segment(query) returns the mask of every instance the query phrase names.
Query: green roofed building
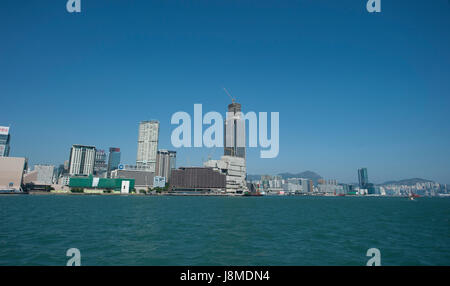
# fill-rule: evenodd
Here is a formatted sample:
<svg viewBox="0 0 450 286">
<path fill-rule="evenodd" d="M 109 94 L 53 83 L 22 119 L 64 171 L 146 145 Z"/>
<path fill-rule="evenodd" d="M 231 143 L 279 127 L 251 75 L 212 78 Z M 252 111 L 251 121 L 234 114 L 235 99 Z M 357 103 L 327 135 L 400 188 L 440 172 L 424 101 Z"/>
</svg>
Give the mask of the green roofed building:
<svg viewBox="0 0 450 286">
<path fill-rule="evenodd" d="M 72 190 L 75 189 L 82 189 L 86 192 L 97 193 L 101 193 L 105 191 L 125 193 L 129 193 L 130 190 L 134 189 L 135 179 L 125 179 L 117 178 L 119 179 L 102 178 L 98 178 L 91 176 L 86 177 L 71 177 L 69 182 L 69 186 Z"/>
</svg>

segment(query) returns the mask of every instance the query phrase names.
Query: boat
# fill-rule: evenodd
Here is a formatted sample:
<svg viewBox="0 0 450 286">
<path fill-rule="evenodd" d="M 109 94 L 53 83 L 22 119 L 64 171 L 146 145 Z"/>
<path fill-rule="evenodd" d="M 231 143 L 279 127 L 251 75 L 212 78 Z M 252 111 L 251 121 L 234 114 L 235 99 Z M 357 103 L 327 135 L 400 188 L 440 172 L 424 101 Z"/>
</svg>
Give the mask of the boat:
<svg viewBox="0 0 450 286">
<path fill-rule="evenodd" d="M 246 191 L 248 192 L 244 192 L 243 196 L 262 196 L 264 195 L 259 192 L 260 191 L 254 192 L 250 192 Z"/>
<path fill-rule="evenodd" d="M 410 200 L 415 200 L 415 199 L 420 197 L 420 195 L 415 194 L 412 192 L 411 192 L 408 197 L 409 197 Z"/>
</svg>

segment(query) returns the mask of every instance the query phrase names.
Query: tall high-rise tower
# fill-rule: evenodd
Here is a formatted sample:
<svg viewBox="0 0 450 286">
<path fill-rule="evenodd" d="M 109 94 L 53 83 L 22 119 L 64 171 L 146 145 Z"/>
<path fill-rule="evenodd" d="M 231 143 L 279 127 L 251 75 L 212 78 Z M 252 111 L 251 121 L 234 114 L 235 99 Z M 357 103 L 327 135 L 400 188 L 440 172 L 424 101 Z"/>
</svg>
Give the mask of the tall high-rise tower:
<svg viewBox="0 0 450 286">
<path fill-rule="evenodd" d="M 361 168 L 359 169 L 358 170 L 358 175 L 359 185 L 361 188 L 365 188 L 367 187 L 369 183 L 368 179 L 368 175 L 367 168 Z"/>
<path fill-rule="evenodd" d="M 245 145 L 246 141 L 245 134 L 245 122 L 242 117 L 241 108 L 241 104 L 237 103 L 233 101 L 234 102 L 228 105 L 228 111 L 224 129 L 224 155 L 229 156 L 244 158 L 245 160 Z"/>
<path fill-rule="evenodd" d="M 111 171 L 116 170 L 118 167 L 120 163 L 121 155 L 120 148 L 112 147 L 110 147 L 109 150 L 109 154 L 107 168 L 107 173 L 109 177 L 111 172 Z"/>
<path fill-rule="evenodd" d="M 138 144 L 137 157 L 136 164 L 138 169 L 143 170 L 155 172 L 156 166 L 156 160 L 158 147 L 159 129 L 159 121 L 154 120 L 150 121 L 142 121 L 139 126 Z"/>
<path fill-rule="evenodd" d="M 74 175 L 92 175 L 94 170 L 95 158 L 96 150 L 95 146 L 73 145 L 71 149 L 70 155 L 69 166 L 69 174 L 73 176 Z"/>
</svg>

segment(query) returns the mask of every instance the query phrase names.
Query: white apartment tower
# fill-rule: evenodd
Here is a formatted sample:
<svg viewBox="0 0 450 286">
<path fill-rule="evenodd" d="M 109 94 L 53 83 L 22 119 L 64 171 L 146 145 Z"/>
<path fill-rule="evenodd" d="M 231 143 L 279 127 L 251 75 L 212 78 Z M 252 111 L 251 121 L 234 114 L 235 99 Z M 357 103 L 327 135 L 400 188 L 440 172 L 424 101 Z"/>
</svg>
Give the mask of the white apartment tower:
<svg viewBox="0 0 450 286">
<path fill-rule="evenodd" d="M 74 175 L 93 175 L 94 165 L 95 159 L 96 147 L 92 146 L 77 145 L 73 145 L 71 149 L 70 155 L 69 166 L 69 174 L 73 176 Z"/>
<path fill-rule="evenodd" d="M 158 146 L 159 130 L 159 121 L 153 120 L 151 121 L 142 121 L 139 126 L 138 145 L 136 164 L 137 168 L 141 170 L 147 170 L 145 171 L 155 172 Z"/>
</svg>

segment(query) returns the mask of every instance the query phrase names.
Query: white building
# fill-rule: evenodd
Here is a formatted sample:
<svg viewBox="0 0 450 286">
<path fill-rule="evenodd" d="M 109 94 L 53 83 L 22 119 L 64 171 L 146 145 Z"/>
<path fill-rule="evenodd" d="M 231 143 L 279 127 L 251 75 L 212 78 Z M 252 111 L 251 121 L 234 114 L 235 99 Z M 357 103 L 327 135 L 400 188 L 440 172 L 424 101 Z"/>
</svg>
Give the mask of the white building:
<svg viewBox="0 0 450 286">
<path fill-rule="evenodd" d="M 96 150 L 96 146 L 73 145 L 71 149 L 69 164 L 69 174 L 73 176 L 76 175 L 92 175 L 94 170 L 94 166 Z"/>
<path fill-rule="evenodd" d="M 58 184 L 64 186 L 68 186 L 70 181 L 70 176 L 64 175 L 65 176 L 61 176 L 58 180 Z"/>
<path fill-rule="evenodd" d="M 37 178 L 35 183 L 38 184 L 46 185 L 50 185 L 54 183 L 54 179 L 55 167 L 52 165 L 35 165 L 33 170 L 37 171 Z"/>
<path fill-rule="evenodd" d="M 226 189 L 227 193 L 241 193 L 247 190 L 246 181 L 246 168 L 245 159 L 243 158 L 231 156 L 222 156 L 220 160 L 210 160 L 204 163 L 204 167 L 211 167 L 216 170 L 218 170 L 222 173 L 226 175 Z"/>
<path fill-rule="evenodd" d="M 146 170 L 151 172 L 155 172 L 158 146 L 159 128 L 159 122 L 154 120 L 150 121 L 142 121 L 139 126 L 138 145 L 136 164 L 139 169 Z"/>
</svg>

